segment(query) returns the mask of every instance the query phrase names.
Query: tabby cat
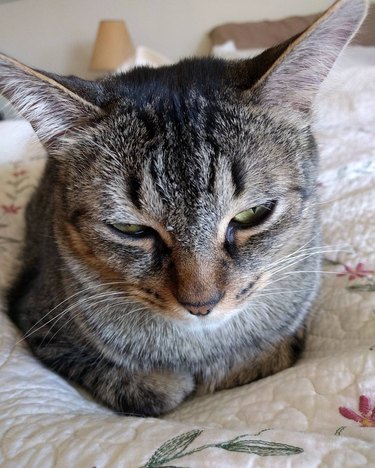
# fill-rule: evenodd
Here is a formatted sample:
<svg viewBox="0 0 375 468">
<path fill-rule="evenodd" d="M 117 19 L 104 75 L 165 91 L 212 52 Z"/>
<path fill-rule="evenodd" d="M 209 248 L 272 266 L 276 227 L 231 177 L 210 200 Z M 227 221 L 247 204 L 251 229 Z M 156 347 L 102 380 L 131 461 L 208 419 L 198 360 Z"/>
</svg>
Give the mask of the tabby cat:
<svg viewBox="0 0 375 468">
<path fill-rule="evenodd" d="M 305 323 L 318 289 L 320 240 L 316 188 L 318 154 L 310 126 L 313 99 L 335 60 L 361 24 L 367 5 L 366 0 L 340 0 L 304 33 L 249 60 L 225 61 L 213 58 L 189 59 L 158 69 L 143 67 L 92 82 L 34 70 L 4 55 L 0 55 L 0 90 L 31 124 L 50 155 L 38 187 L 26 210 L 27 225 L 21 270 L 8 291 L 9 316 L 23 332 L 34 354 L 52 369 L 88 390 L 98 400 L 121 413 L 156 416 L 172 410 L 189 396 L 244 384 L 292 366 L 302 348 Z"/>
</svg>

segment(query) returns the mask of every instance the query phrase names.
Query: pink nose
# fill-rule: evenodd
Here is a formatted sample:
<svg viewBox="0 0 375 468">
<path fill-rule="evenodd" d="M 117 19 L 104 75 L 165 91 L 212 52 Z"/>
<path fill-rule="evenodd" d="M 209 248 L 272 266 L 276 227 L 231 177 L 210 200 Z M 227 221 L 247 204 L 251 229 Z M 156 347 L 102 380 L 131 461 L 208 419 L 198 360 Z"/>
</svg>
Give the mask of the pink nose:
<svg viewBox="0 0 375 468">
<path fill-rule="evenodd" d="M 182 305 L 193 315 L 208 315 L 212 310 L 216 304 L 220 301 L 223 296 L 223 294 L 218 293 L 209 300 L 209 301 L 202 303 L 191 303 L 180 301 L 181 305 Z"/>
</svg>

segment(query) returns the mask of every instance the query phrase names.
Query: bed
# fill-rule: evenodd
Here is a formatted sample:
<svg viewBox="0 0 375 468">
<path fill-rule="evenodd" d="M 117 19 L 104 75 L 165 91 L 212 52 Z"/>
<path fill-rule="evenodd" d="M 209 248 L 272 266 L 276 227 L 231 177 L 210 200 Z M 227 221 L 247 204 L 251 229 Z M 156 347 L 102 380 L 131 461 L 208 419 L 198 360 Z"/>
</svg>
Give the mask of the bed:
<svg viewBox="0 0 375 468">
<path fill-rule="evenodd" d="M 310 322 L 306 349 L 301 360 L 293 367 L 278 374 L 245 386 L 189 400 L 172 413 L 158 419 L 117 415 L 95 403 L 85 394 L 42 366 L 29 352 L 19 333 L 5 316 L 3 299 L 0 304 L 0 463 L 3 467 L 169 467 L 255 467 L 375 466 L 375 137 L 375 47 L 358 46 L 366 49 L 350 49 L 331 74 L 316 100 L 314 129 L 321 153 L 321 168 L 319 182 L 325 249 L 321 291 Z M 0 288 L 5 287 L 16 265 L 16 256 L 22 236 L 24 207 L 44 165 L 45 153 L 27 123 L 21 120 L 0 121 Z M 245 52 L 233 42 L 213 49 L 217 55 L 242 56 Z M 249 47 L 246 54 L 255 54 L 258 47 Z"/>
</svg>

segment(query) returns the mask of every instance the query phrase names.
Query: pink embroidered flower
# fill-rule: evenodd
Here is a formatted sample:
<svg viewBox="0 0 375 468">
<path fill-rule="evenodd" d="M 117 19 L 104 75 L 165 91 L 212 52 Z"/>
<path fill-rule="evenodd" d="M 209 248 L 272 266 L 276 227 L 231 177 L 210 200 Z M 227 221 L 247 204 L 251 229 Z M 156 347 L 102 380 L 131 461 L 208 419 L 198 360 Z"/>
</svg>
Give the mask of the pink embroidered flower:
<svg viewBox="0 0 375 468">
<path fill-rule="evenodd" d="M 337 274 L 336 276 L 340 277 L 341 276 L 348 276 L 349 281 L 359 278 L 362 278 L 367 276 L 368 275 L 374 274 L 374 270 L 366 270 L 363 263 L 358 263 L 355 268 L 353 268 L 347 265 L 344 265 L 345 271 Z"/>
<path fill-rule="evenodd" d="M 22 207 L 12 204 L 10 205 L 2 205 L 3 212 L 7 214 L 17 214 L 20 209 L 21 211 Z"/>
<path fill-rule="evenodd" d="M 20 177 L 28 173 L 27 172 L 26 170 L 18 170 L 14 172 L 13 171 L 13 176 L 16 177 Z"/>
<path fill-rule="evenodd" d="M 341 415 L 348 419 L 354 420 L 359 423 L 363 427 L 375 427 L 375 406 L 372 407 L 370 399 L 363 395 L 361 395 L 359 399 L 359 414 L 348 408 L 344 407 L 339 407 L 339 411 Z"/>
</svg>

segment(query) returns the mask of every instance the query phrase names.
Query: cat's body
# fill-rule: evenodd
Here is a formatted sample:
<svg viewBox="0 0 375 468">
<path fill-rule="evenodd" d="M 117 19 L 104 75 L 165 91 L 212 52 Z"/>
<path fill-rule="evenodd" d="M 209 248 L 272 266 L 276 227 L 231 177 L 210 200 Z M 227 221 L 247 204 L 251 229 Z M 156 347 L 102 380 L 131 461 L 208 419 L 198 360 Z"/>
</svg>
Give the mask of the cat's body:
<svg viewBox="0 0 375 468">
<path fill-rule="evenodd" d="M 310 126 L 311 102 L 319 84 L 309 82 L 303 95 L 290 88 L 282 106 L 276 105 L 281 93 L 277 75 L 291 75 L 290 57 L 298 52 L 301 38 L 266 52 L 254 61 L 228 63 L 213 59 L 194 59 L 157 70 L 141 69 L 94 83 L 40 74 L 6 59 L 0 63 L 13 78 L 6 77 L 5 92 L 32 123 L 51 155 L 39 186 L 28 207 L 26 240 L 22 271 L 9 292 L 10 316 L 25 334 L 35 354 L 50 367 L 89 390 L 96 398 L 118 411 L 154 416 L 172 409 L 190 394 L 238 386 L 292 365 L 302 349 L 305 321 L 319 286 L 319 226 L 316 190 L 318 157 Z M 336 16 L 356 16 L 346 24 L 347 31 L 336 48 L 340 51 L 363 18 L 365 2 L 356 0 L 351 5 L 342 1 L 327 14 L 323 24 Z M 28 97 L 15 95 L 15 74 L 21 82 L 24 73 L 32 83 Z M 323 27 L 318 25 L 302 40 L 309 41 Z M 324 78 L 328 64 L 323 64 L 320 73 Z"/>
</svg>

